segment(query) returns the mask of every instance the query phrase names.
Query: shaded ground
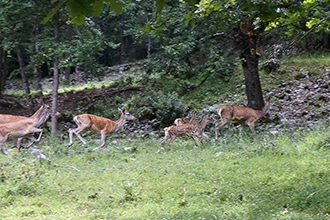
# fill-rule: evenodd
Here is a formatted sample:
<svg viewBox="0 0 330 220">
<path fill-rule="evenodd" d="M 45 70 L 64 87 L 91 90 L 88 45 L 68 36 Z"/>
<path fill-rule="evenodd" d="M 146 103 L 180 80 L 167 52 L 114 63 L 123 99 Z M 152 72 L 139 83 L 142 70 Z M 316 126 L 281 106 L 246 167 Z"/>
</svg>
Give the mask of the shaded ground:
<svg viewBox="0 0 330 220">
<path fill-rule="evenodd" d="M 74 114 L 79 111 L 86 112 L 92 112 L 96 105 L 105 103 L 109 104 L 109 108 L 113 107 L 109 101 L 113 97 L 120 97 L 124 99 L 130 98 L 134 94 L 141 92 L 141 89 L 137 88 L 121 87 L 114 87 L 110 88 L 92 89 L 74 92 L 69 92 L 63 93 L 58 95 L 58 111 L 62 113 L 65 118 Z M 0 113 L 5 114 L 23 115 L 28 116 L 32 115 L 39 107 L 39 103 L 29 103 L 24 99 L 22 99 L 10 96 L 4 96 L 0 104 Z M 51 95 L 44 96 L 44 101 L 51 104 Z"/>
<path fill-rule="evenodd" d="M 303 72 L 294 76 L 292 80 L 281 83 L 278 87 L 264 92 L 272 95 L 272 106 L 269 113 L 268 120 L 266 119 L 265 123 L 259 123 L 258 127 L 264 126 L 268 129 L 276 131 L 284 127 L 310 127 L 322 122 L 330 121 L 330 69 L 322 69 L 323 75 L 314 75 L 308 72 Z M 94 112 L 96 106 L 106 104 L 109 109 L 117 108 L 112 100 L 119 96 L 122 100 L 128 99 L 133 95 L 137 93 L 143 95 L 143 88 L 135 88 L 114 86 L 110 88 L 92 89 L 74 92 L 67 92 L 58 95 L 58 110 L 62 115 L 59 122 L 72 122 L 72 115 L 85 112 Z M 39 108 L 38 103 L 29 103 L 24 99 L 20 99 L 8 96 L 4 96 L 0 101 L 0 113 L 30 116 Z M 45 101 L 51 103 L 51 95 L 44 96 Z M 210 113 L 216 113 L 211 110 Z"/>
</svg>

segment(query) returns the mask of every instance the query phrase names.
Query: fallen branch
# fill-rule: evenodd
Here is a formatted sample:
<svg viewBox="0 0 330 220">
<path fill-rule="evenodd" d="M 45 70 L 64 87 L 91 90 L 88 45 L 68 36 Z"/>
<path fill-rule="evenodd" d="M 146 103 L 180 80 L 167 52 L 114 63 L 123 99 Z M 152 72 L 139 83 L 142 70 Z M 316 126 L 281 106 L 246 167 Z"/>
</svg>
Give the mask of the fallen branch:
<svg viewBox="0 0 330 220">
<path fill-rule="evenodd" d="M 78 172 L 80 172 L 80 170 L 72 166 L 64 165 L 62 165 L 54 164 L 54 167 L 60 167 L 65 168 L 72 169 Z"/>
</svg>

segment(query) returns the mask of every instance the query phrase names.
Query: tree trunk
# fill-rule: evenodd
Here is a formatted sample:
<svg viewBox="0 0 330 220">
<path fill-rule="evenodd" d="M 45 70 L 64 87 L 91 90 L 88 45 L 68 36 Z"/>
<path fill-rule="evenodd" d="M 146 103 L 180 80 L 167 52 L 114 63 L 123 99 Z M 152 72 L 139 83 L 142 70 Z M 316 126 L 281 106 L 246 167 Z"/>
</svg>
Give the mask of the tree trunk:
<svg viewBox="0 0 330 220">
<path fill-rule="evenodd" d="M 51 135 L 54 137 L 57 133 L 57 117 L 55 113 L 57 112 L 58 100 L 58 95 L 59 77 L 59 67 L 58 69 L 59 63 L 59 58 L 55 58 L 54 65 L 53 85 L 52 96 L 52 118 Z"/>
<path fill-rule="evenodd" d="M 58 98 L 59 75 L 59 57 L 56 57 L 54 61 L 54 65 L 53 80 L 52 101 L 52 111 L 51 136 L 54 137 L 57 133 L 57 117 L 55 113 L 57 112 L 57 108 L 58 102 L 57 98 Z M 60 32 L 59 17 L 59 13 L 58 11 L 54 17 L 54 38 L 55 42 L 58 42 L 59 40 L 60 35 L 59 30 Z"/>
<path fill-rule="evenodd" d="M 1 48 L 0 49 L 0 99 L 2 96 L 2 94 L 4 90 L 5 84 L 8 74 L 7 54 L 7 52 Z"/>
<path fill-rule="evenodd" d="M 24 85 L 27 98 L 30 99 L 30 88 L 28 78 L 26 74 L 24 69 L 25 67 L 22 51 L 19 45 L 15 48 L 19 65 L 19 67 L 22 79 Z"/>
<path fill-rule="evenodd" d="M 147 38 L 148 39 L 147 48 L 147 58 L 150 58 L 151 50 L 152 41 L 151 40 L 151 36 L 149 32 Z M 149 23 L 149 17 L 147 16 L 146 22 Z"/>
<path fill-rule="evenodd" d="M 239 36 L 240 44 L 240 51 L 241 49 L 240 57 L 244 73 L 245 79 L 245 86 L 248 104 L 247 103 L 248 107 L 255 109 L 262 109 L 265 103 L 264 103 L 261 85 L 259 76 L 258 67 L 260 51 L 259 50 L 258 44 L 260 36 L 255 33 L 254 27 L 252 21 L 247 22 L 242 22 L 240 28 L 240 38 Z"/>
<path fill-rule="evenodd" d="M 248 103 L 248 107 L 250 107 L 256 109 L 260 109 L 264 106 L 264 102 L 262 92 L 258 69 L 258 60 L 259 60 L 257 55 L 246 54 L 242 54 L 241 59 L 243 69 L 245 78 L 245 87 Z"/>
<path fill-rule="evenodd" d="M 67 66 L 66 68 L 65 66 L 64 78 L 65 76 L 64 82 L 67 86 L 68 84 L 69 86 L 70 82 L 71 66 Z M 69 25 L 68 26 L 66 30 L 66 34 L 65 36 L 67 41 L 71 41 L 73 37 L 73 25 L 71 24 Z M 66 59 L 71 55 L 69 54 L 67 54 L 65 58 Z"/>
<path fill-rule="evenodd" d="M 36 66 L 35 64 L 33 72 L 35 77 L 36 75 L 35 87 L 38 92 L 39 96 L 39 99 L 42 100 L 43 98 L 42 85 L 41 80 L 42 82 L 42 75 L 40 69 L 41 68 L 37 65 Z M 39 40 L 38 36 L 39 32 L 38 24 L 34 24 L 33 26 L 32 37 L 34 40 L 34 52 L 33 50 L 34 55 L 37 55 L 39 52 Z"/>
<path fill-rule="evenodd" d="M 126 51 L 126 36 L 124 35 L 125 33 L 125 25 L 123 20 L 122 20 L 119 22 L 120 26 L 121 44 L 120 47 L 120 62 L 122 65 L 125 61 L 127 56 Z"/>
</svg>

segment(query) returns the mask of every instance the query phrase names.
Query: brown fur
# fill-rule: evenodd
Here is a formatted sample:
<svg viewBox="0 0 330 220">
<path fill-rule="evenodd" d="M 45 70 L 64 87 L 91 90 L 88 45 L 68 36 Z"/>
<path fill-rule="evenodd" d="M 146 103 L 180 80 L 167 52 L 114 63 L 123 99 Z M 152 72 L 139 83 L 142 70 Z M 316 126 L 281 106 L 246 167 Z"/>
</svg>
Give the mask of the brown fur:
<svg viewBox="0 0 330 220">
<path fill-rule="evenodd" d="M 33 115 L 29 117 L 16 115 L 4 114 L 0 114 L 0 125 L 15 122 L 26 119 L 36 120 L 38 117 L 38 120 L 34 127 L 39 128 L 40 128 L 45 124 L 49 117 L 51 113 L 51 111 L 50 106 L 42 102 L 41 101 L 41 106 Z M 19 152 L 21 148 L 29 148 L 33 143 L 37 141 L 38 140 L 34 138 L 32 134 L 27 136 L 30 140 L 30 141 L 27 145 L 23 146 L 21 146 L 22 139 L 24 139 L 24 137 L 20 138 L 17 139 L 17 148 Z M 61 115 L 58 111 L 54 114 L 59 117 Z"/>
<path fill-rule="evenodd" d="M 220 128 L 230 121 L 233 121 L 242 124 L 244 123 L 247 124 L 252 132 L 255 133 L 254 126 L 255 128 L 255 123 L 266 114 L 269 110 L 270 106 L 270 102 L 268 100 L 266 104 L 262 109 L 263 110 L 257 110 L 247 107 L 236 105 L 225 105 L 219 108 L 218 108 L 217 112 L 220 117 L 220 120 L 215 124 L 215 128 L 216 132 L 215 133 L 217 139 L 218 137 Z"/>
<path fill-rule="evenodd" d="M 29 147 L 35 142 L 39 142 L 42 135 L 42 129 L 38 127 L 45 122 L 48 118 L 51 113 L 51 109 L 47 104 L 43 104 L 41 108 L 31 117 L 26 117 L 22 118 L 23 116 L 12 117 L 12 119 L 16 119 L 21 118 L 15 121 L 3 124 L 0 124 L 0 144 L 2 152 L 6 154 L 6 150 L 3 148 L 3 144 L 8 140 L 18 139 L 17 146 L 19 152 L 21 147 L 21 140 L 26 137 L 30 137 L 30 143 L 24 147 Z M 38 139 L 36 139 L 31 135 L 34 133 L 39 133 Z"/>
<path fill-rule="evenodd" d="M 73 118 L 78 127 L 69 129 L 69 137 L 70 141 L 69 145 L 70 147 L 73 143 L 73 134 L 75 134 L 84 145 L 86 145 L 86 141 L 81 137 L 80 133 L 88 129 L 93 131 L 101 135 L 101 139 L 102 143 L 99 147 L 93 149 L 93 151 L 95 151 L 105 146 L 106 144 L 106 137 L 110 135 L 112 133 L 117 131 L 125 124 L 126 120 L 135 120 L 136 118 L 127 111 L 125 110 L 118 109 L 121 113 L 121 115 L 119 119 L 115 121 L 113 121 L 109 119 L 97 116 L 90 114 L 84 114 L 78 115 Z"/>
<path fill-rule="evenodd" d="M 199 122 L 184 124 L 175 126 L 171 126 L 164 128 L 165 134 L 164 138 L 160 139 L 160 144 L 157 152 L 159 152 L 166 140 L 170 138 L 170 140 L 168 144 L 170 149 L 172 148 L 172 143 L 175 139 L 176 137 L 183 136 L 188 136 L 193 138 L 195 142 L 196 145 L 200 145 L 201 141 L 200 137 L 202 134 L 206 126 L 208 120 L 208 116 L 204 115 L 201 121 Z M 193 137 L 196 137 L 198 141 L 197 142 L 195 138 Z"/>
</svg>

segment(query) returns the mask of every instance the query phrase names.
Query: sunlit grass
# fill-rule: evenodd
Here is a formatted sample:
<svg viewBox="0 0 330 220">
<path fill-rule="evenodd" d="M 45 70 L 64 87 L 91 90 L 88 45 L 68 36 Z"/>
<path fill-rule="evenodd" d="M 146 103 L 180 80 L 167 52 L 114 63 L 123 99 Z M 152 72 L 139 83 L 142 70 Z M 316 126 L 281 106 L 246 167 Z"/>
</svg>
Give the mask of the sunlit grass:
<svg viewBox="0 0 330 220">
<path fill-rule="evenodd" d="M 281 66 L 281 69 L 285 70 L 286 69 L 292 72 L 294 77 L 295 73 L 296 74 L 304 72 L 308 73 L 310 75 L 322 75 L 326 69 L 328 69 L 330 65 L 330 55 L 327 53 L 318 53 L 312 54 L 314 53 L 310 54 L 304 54 L 299 56 L 295 56 L 288 59 L 283 59 L 283 62 Z"/>
<path fill-rule="evenodd" d="M 196 147 L 191 139 L 179 138 L 174 142 L 172 152 L 166 145 L 160 153 L 156 153 L 159 137 L 137 138 L 122 139 L 121 132 L 110 137 L 107 147 L 97 152 L 91 152 L 90 149 L 100 144 L 94 141 L 98 136 L 86 136 L 89 146 L 85 149 L 77 139 L 71 148 L 67 148 L 67 138 L 62 142 L 52 139 L 46 135 L 38 145 L 48 157 L 49 161 L 38 162 L 26 149 L 19 154 L 14 150 L 7 156 L 1 154 L 0 187 L 0 219 L 151 219 L 321 219 L 326 219 L 329 212 L 329 191 L 328 184 L 330 180 L 330 158 L 329 127 L 327 125 L 311 131 L 298 131 L 294 133 L 272 135 L 265 131 L 252 136 L 248 130 L 239 135 L 224 131 L 221 139 L 204 140 L 204 146 Z"/>
<path fill-rule="evenodd" d="M 60 82 L 58 90 L 59 93 L 69 92 L 76 91 L 80 91 L 88 89 L 98 89 L 104 87 L 111 87 L 117 84 L 117 82 L 108 80 L 109 81 L 92 81 L 85 83 L 81 82 L 70 85 L 67 85 L 62 82 Z M 15 89 L 5 90 L 4 94 L 19 97 L 24 97 L 25 95 L 25 91 L 23 90 Z M 45 84 L 43 85 L 43 89 L 42 91 L 44 95 L 47 95 L 52 94 L 52 84 Z M 31 95 L 33 96 L 37 95 L 39 91 L 36 90 L 32 88 L 31 91 Z"/>
<path fill-rule="evenodd" d="M 309 54 L 304 54 L 297 56 L 290 57 L 289 59 L 284 59 L 283 62 L 284 65 L 293 65 L 297 64 L 310 65 L 314 65 L 329 66 L 330 64 L 330 55 L 327 53 L 307 53 Z"/>
</svg>

